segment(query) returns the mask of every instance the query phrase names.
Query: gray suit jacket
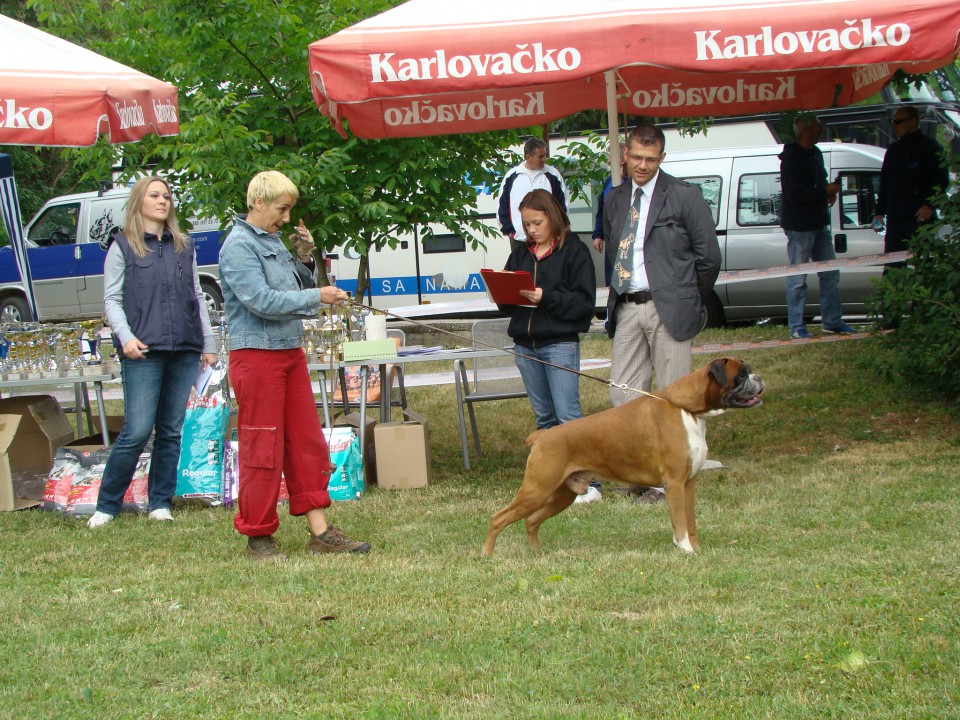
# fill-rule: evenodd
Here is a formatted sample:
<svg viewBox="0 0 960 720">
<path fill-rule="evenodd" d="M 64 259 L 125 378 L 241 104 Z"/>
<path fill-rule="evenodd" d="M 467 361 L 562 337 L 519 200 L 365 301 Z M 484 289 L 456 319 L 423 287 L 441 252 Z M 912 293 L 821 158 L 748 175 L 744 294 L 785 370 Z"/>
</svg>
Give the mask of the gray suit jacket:
<svg viewBox="0 0 960 720">
<path fill-rule="evenodd" d="M 701 295 L 711 292 L 719 273 L 722 261 L 712 214 L 698 187 L 682 181 L 660 171 L 648 213 L 644 244 L 644 264 L 657 311 L 668 332 L 677 341 L 688 340 L 698 333 L 701 320 Z M 631 201 L 632 182 L 628 179 L 609 192 L 604 201 L 604 229 L 605 251 L 611 267 L 616 267 L 619 240 Z M 607 309 L 607 330 L 610 337 L 614 336 L 616 327 L 615 312 L 618 295 L 611 286 Z"/>
</svg>

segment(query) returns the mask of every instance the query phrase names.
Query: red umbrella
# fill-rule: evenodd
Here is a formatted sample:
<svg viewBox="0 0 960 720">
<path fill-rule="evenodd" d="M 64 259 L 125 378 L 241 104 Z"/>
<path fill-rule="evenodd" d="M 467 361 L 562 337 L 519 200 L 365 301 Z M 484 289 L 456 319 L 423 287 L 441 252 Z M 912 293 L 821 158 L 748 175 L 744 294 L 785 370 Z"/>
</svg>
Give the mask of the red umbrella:
<svg viewBox="0 0 960 720">
<path fill-rule="evenodd" d="M 308 48 L 314 100 L 342 134 L 345 119 L 356 136 L 372 138 L 421 136 L 534 126 L 583 110 L 607 108 L 616 129 L 616 112 L 653 116 L 710 116 L 798 109 L 815 109 L 853 103 L 873 95 L 898 70 L 921 74 L 954 61 L 960 51 L 960 3 L 955 0 L 738 0 L 725 4 L 720 0 L 488 0 L 474 4 L 440 0 L 410 0 L 404 4 L 312 44 Z"/>
<path fill-rule="evenodd" d="M 178 103 L 176 87 L 66 41 L 0 15 L 0 145 L 87 146 L 94 144 L 101 133 L 107 135 L 112 144 L 134 141 L 152 133 L 163 136 L 177 135 L 179 127 Z"/>
</svg>

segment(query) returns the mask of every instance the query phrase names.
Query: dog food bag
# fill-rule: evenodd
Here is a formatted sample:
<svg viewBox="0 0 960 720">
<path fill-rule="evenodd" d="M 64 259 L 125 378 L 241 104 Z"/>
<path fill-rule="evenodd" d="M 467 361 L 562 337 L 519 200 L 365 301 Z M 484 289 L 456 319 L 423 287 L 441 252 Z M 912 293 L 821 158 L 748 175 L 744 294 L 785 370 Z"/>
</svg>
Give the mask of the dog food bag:
<svg viewBox="0 0 960 720">
<path fill-rule="evenodd" d="M 220 394 L 209 396 L 196 396 L 189 401 L 182 432 L 181 452 L 178 467 L 176 495 L 186 499 L 200 499 L 213 503 L 222 502 L 225 436 L 230 410 Z"/>
<path fill-rule="evenodd" d="M 328 486 L 328 491 L 332 500 L 357 500 L 365 489 L 362 456 L 358 436 L 353 427 L 336 427 L 330 430 L 324 429 L 324 433 L 328 443 L 331 463 L 331 474 Z"/>
</svg>

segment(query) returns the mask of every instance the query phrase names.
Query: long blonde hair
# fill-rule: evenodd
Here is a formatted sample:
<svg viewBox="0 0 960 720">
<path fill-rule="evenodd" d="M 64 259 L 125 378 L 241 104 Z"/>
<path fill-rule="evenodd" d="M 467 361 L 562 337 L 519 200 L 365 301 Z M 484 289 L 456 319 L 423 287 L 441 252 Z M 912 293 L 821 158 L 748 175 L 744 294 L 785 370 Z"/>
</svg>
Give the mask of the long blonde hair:
<svg viewBox="0 0 960 720">
<path fill-rule="evenodd" d="M 150 175 L 139 179 L 132 188 L 126 204 L 126 214 L 124 226 L 124 233 L 132 250 L 139 258 L 143 258 L 149 251 L 144 239 L 144 225 L 140 209 L 150 183 L 161 182 L 171 194 L 171 208 L 165 223 L 165 228 L 169 230 L 173 238 L 175 251 L 182 252 L 187 246 L 187 236 L 179 228 L 173 194 L 167 181 L 161 177 Z"/>
</svg>

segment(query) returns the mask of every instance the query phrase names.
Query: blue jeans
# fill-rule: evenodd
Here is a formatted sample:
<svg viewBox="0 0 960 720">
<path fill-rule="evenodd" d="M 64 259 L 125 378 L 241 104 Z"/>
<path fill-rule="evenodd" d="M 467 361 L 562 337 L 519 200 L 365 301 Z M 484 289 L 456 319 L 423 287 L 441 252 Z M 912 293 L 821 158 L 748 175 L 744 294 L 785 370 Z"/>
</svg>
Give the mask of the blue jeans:
<svg viewBox="0 0 960 720">
<path fill-rule="evenodd" d="M 170 509 L 176 488 L 182 428 L 191 387 L 197 375 L 200 361 L 199 353 L 191 351 L 152 351 L 145 359 L 125 359 L 121 360 L 124 403 L 124 424 L 106 463 L 97 504 L 97 511 L 115 515 L 121 510 L 123 497 L 132 480 L 139 456 L 154 430 L 155 434 L 148 481 L 149 510 Z"/>
<path fill-rule="evenodd" d="M 809 231 L 785 231 L 788 239 L 787 249 L 790 266 L 807 262 L 832 260 L 836 258 L 830 225 L 817 230 Z M 825 329 L 838 329 L 843 325 L 841 304 L 839 292 L 839 270 L 818 272 L 820 303 L 820 314 L 822 318 L 822 324 Z M 791 332 L 806 327 L 803 318 L 807 292 L 806 275 L 794 275 L 787 278 L 786 293 L 789 328 Z"/>
<path fill-rule="evenodd" d="M 515 360 L 536 417 L 538 429 L 550 428 L 564 422 L 582 417 L 579 395 L 579 375 L 560 368 L 567 368 L 579 371 L 580 363 L 580 347 L 578 342 L 563 342 L 540 347 L 535 349 L 514 344 Z M 536 360 L 542 360 L 558 367 L 547 366 Z"/>
</svg>

